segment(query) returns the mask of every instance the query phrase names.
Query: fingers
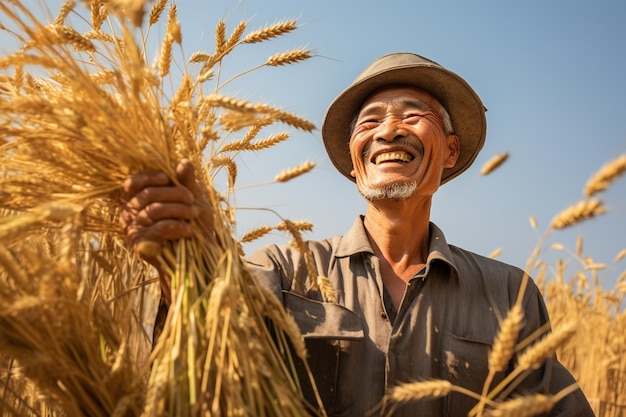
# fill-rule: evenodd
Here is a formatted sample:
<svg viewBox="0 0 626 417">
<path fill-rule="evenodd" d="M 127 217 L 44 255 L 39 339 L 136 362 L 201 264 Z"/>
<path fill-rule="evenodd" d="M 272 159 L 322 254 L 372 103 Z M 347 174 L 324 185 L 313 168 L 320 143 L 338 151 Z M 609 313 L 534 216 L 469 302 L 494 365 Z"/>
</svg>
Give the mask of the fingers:
<svg viewBox="0 0 626 417">
<path fill-rule="evenodd" d="M 193 192 L 198 191 L 198 184 L 196 180 L 194 167 L 192 163 L 188 159 L 183 159 L 178 165 L 176 169 L 177 178 L 181 183 L 185 187 Z"/>
<path fill-rule="evenodd" d="M 192 194 L 187 190 L 179 187 L 169 186 L 167 187 L 155 187 L 147 188 L 139 192 L 126 203 L 129 209 L 136 213 L 137 220 L 144 221 L 143 225 L 148 225 L 160 220 L 170 218 L 179 218 L 189 220 L 195 216 L 191 205 L 194 201 Z"/>
<path fill-rule="evenodd" d="M 137 173 L 125 181 L 122 188 L 120 220 L 125 230 L 128 243 L 143 259 L 158 268 L 163 297 L 169 303 L 170 284 L 167 275 L 163 271 L 164 266 L 160 255 L 167 242 L 192 237 L 198 224 L 202 226 L 201 230 L 212 230 L 212 211 L 203 196 L 202 187 L 196 179 L 194 168 L 190 161 L 183 159 L 176 169 L 178 185 L 174 184 L 165 172 L 147 171 Z"/>
<path fill-rule="evenodd" d="M 136 247 L 140 243 L 154 242 L 153 249 L 160 246 L 164 241 L 190 237 L 192 232 L 188 221 L 195 217 L 197 210 L 191 206 L 194 200 L 192 193 L 185 188 L 173 186 L 165 173 L 147 171 L 135 174 L 124 182 L 121 199 L 121 212 L 120 219 L 126 231 L 127 240 L 132 247 Z"/>
<path fill-rule="evenodd" d="M 196 178 L 195 171 L 192 163 L 188 159 L 183 159 L 176 168 L 176 172 L 178 181 L 193 193 L 196 218 L 205 238 L 209 240 L 213 239 L 214 224 L 213 221 L 213 211 L 209 202 L 202 191 L 202 187 L 200 183 Z"/>
<path fill-rule="evenodd" d="M 135 217 L 135 221 L 139 226 L 148 227 L 160 221 L 170 219 L 191 220 L 196 216 L 197 208 L 191 205 L 184 203 L 161 201 L 156 201 L 145 205 L 142 209 L 138 210 Z"/>
<path fill-rule="evenodd" d="M 128 226 L 126 230 L 127 237 L 131 245 L 135 246 L 141 242 L 154 242 L 157 244 L 162 244 L 167 241 L 190 237 L 192 236 L 192 229 L 189 223 L 175 219 L 165 219 L 156 222 L 149 226 L 142 226 L 135 223 Z"/>
<path fill-rule="evenodd" d="M 191 237 L 193 233 L 193 227 L 199 226 L 205 236 L 212 236 L 213 228 L 212 209 L 204 197 L 200 183 L 197 181 L 193 164 L 187 160 L 182 160 L 176 170 L 177 180 L 180 185 L 173 184 L 164 172 L 148 171 L 137 173 L 124 182 L 121 200 L 122 208 L 120 219 L 125 229 L 128 243 L 146 258 L 156 257 L 155 254 L 166 241 L 176 240 Z"/>
<path fill-rule="evenodd" d="M 127 196 L 133 196 L 143 189 L 150 187 L 158 187 L 167 185 L 171 182 L 164 172 L 149 171 L 145 171 L 136 174 L 126 180 L 123 185 L 123 193 Z"/>
</svg>

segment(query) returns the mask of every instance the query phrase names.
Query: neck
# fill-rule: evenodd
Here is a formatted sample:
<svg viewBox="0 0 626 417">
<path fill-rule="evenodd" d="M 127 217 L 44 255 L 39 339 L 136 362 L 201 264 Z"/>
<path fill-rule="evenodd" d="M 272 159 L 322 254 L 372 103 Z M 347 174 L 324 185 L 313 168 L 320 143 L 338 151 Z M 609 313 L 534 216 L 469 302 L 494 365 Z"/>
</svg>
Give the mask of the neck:
<svg viewBox="0 0 626 417">
<path fill-rule="evenodd" d="M 422 266 L 425 262 L 428 255 L 429 243 L 429 229 L 431 198 L 416 201 L 410 199 L 403 201 L 390 201 L 386 200 L 369 202 L 366 213 L 364 223 L 372 245 L 378 256 L 384 259 L 397 274 L 404 277 L 407 270 Z"/>
</svg>

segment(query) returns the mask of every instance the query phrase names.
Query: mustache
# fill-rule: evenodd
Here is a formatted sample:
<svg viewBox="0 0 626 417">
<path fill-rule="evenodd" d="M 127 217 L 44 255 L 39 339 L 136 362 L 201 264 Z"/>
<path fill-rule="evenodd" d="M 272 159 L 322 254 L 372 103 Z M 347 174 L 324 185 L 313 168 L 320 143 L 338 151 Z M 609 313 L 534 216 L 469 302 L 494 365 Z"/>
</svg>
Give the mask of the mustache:
<svg viewBox="0 0 626 417">
<path fill-rule="evenodd" d="M 390 142 L 386 142 L 387 144 L 409 148 L 413 149 L 415 151 L 415 155 L 419 155 L 423 157 L 424 153 L 424 146 L 422 141 L 418 136 L 417 141 L 413 140 L 409 140 L 405 138 L 399 138 L 394 140 Z M 369 156 L 372 152 L 372 148 L 375 148 L 375 145 L 363 151 L 362 156 L 365 157 Z"/>
</svg>

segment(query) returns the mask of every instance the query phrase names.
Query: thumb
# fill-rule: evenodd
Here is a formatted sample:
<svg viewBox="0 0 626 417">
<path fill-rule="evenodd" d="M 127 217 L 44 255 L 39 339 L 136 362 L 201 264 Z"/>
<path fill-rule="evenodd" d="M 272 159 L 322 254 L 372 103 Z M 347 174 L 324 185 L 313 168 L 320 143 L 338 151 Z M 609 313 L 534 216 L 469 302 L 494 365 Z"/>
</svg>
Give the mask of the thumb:
<svg viewBox="0 0 626 417">
<path fill-rule="evenodd" d="M 177 178 L 181 183 L 185 187 L 191 191 L 194 195 L 198 193 L 199 189 L 199 185 L 196 180 L 195 169 L 191 161 L 187 159 L 183 159 L 176 168 L 176 172 Z"/>
<path fill-rule="evenodd" d="M 214 229 L 213 211 L 207 198 L 203 191 L 202 185 L 196 178 L 194 166 L 191 161 L 187 159 L 183 159 L 178 165 L 176 169 L 177 178 L 183 186 L 189 190 L 194 195 L 194 206 L 197 210 L 197 217 L 196 218 L 202 227 L 203 232 L 208 238 L 212 238 Z"/>
</svg>

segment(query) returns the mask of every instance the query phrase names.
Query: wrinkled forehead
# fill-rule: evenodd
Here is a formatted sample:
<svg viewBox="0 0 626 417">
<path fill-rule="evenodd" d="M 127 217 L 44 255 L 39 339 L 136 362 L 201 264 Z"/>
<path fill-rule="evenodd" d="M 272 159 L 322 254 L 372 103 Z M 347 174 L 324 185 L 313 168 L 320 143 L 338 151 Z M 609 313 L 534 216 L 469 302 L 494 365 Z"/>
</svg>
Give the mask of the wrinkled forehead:
<svg viewBox="0 0 626 417">
<path fill-rule="evenodd" d="M 364 110 L 369 110 L 383 103 L 387 104 L 391 103 L 395 105 L 406 107 L 412 107 L 424 110 L 432 110 L 437 111 L 442 107 L 438 100 L 425 91 L 415 87 L 407 85 L 395 85 L 393 86 L 387 86 L 376 90 L 369 94 L 362 104 L 359 109 L 359 114 Z"/>
</svg>

